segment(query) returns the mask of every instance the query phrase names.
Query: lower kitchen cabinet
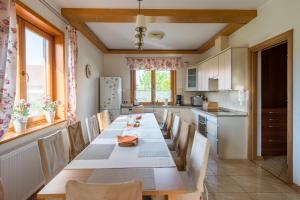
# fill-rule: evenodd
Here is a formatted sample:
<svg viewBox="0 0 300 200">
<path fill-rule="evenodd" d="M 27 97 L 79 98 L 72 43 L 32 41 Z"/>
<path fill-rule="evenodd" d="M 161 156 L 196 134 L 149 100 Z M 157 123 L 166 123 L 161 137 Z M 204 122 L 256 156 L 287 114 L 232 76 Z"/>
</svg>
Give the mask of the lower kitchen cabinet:
<svg viewBox="0 0 300 200">
<path fill-rule="evenodd" d="M 206 116 L 207 137 L 211 144 L 210 155 L 215 158 L 226 159 L 247 159 L 248 146 L 247 125 L 247 116 L 214 116 L 207 113 L 203 111 L 199 111 L 195 109 L 192 109 L 193 120 L 197 126 L 198 117 L 199 115 Z"/>
</svg>

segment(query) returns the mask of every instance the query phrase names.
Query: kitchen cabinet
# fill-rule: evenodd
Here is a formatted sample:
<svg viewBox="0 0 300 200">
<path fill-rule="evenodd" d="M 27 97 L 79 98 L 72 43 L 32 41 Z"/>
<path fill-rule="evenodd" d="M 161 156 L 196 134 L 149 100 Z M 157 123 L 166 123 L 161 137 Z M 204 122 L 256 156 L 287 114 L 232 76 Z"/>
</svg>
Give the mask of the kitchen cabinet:
<svg viewBox="0 0 300 200">
<path fill-rule="evenodd" d="M 247 144 L 248 139 L 247 134 L 247 116 L 215 116 L 211 115 L 204 111 L 197 109 L 192 109 L 192 113 L 193 119 L 197 123 L 199 114 L 206 117 L 207 137 L 211 144 L 210 152 L 210 156 L 215 158 L 217 157 L 221 159 L 247 159 L 248 143 Z"/>
<path fill-rule="evenodd" d="M 247 48 L 241 47 L 235 47 L 233 48 L 229 48 L 221 52 L 217 55 L 206 60 L 202 62 L 198 65 L 198 90 L 201 91 L 227 90 L 242 90 L 247 89 L 248 85 L 247 84 L 247 67 L 248 63 L 247 54 Z"/>
<path fill-rule="evenodd" d="M 197 91 L 197 85 L 198 87 L 197 80 L 198 73 L 197 70 L 198 72 L 198 67 L 194 66 L 190 66 L 192 67 L 187 67 L 186 70 L 186 91 Z"/>
</svg>

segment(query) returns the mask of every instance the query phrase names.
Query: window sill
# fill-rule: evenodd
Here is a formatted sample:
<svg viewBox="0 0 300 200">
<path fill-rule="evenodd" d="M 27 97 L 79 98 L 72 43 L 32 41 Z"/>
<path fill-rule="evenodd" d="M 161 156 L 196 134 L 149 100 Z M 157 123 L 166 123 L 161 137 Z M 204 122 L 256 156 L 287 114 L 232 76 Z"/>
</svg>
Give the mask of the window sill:
<svg viewBox="0 0 300 200">
<path fill-rule="evenodd" d="M 3 144 L 16 139 L 22 137 L 26 136 L 30 134 L 46 128 L 62 123 L 66 121 L 65 119 L 55 119 L 54 123 L 49 124 L 44 120 L 37 123 L 32 124 L 32 126 L 28 127 L 26 130 L 26 131 L 19 133 L 14 132 L 14 130 L 11 130 L 9 131 L 0 138 L 0 144 Z"/>
</svg>

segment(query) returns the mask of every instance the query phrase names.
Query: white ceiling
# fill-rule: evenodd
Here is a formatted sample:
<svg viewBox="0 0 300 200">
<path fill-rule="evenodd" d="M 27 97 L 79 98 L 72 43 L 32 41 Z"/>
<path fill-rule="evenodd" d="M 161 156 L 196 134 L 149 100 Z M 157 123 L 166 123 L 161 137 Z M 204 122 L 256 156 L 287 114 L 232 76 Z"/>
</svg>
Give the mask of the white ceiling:
<svg viewBox="0 0 300 200">
<path fill-rule="evenodd" d="M 228 24 L 198 24 L 176 23 L 147 23 L 147 29 L 148 27 L 147 33 L 154 31 L 162 31 L 165 33 L 165 37 L 159 41 L 151 41 L 146 36 L 144 42 L 145 44 L 144 49 L 179 50 L 192 49 L 196 49 L 198 48 L 215 34 Z M 134 49 L 134 33 L 135 23 L 86 23 L 89 27 L 109 49 Z"/>
<path fill-rule="evenodd" d="M 143 0 L 142 4 L 142 8 L 165 9 L 224 9 L 255 9 L 263 4 L 269 0 Z M 138 4 L 136 0 L 47 0 L 54 3 L 60 8 L 64 7 L 83 8 L 136 8 Z"/>
</svg>

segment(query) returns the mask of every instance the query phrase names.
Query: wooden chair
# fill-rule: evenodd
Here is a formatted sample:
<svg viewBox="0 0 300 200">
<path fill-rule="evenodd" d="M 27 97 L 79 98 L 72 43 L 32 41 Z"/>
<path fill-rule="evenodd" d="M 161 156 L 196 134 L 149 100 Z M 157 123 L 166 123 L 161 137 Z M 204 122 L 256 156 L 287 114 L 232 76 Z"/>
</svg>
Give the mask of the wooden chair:
<svg viewBox="0 0 300 200">
<path fill-rule="evenodd" d="M 171 151 L 171 153 L 173 157 L 177 167 L 180 170 L 184 170 L 185 168 L 186 162 L 186 158 L 188 145 L 189 137 L 190 125 L 186 121 L 182 120 L 180 130 L 179 136 L 177 141 L 176 142 L 175 146 L 174 151 Z"/>
<path fill-rule="evenodd" d="M 166 123 L 168 114 L 168 110 L 166 109 L 164 109 L 163 118 L 162 122 L 160 123 L 159 124 L 161 130 L 164 130 L 166 127 Z"/>
<path fill-rule="evenodd" d="M 174 117 L 171 130 L 171 138 L 165 140 L 170 150 L 174 151 L 175 149 L 175 148 L 179 135 L 180 121 L 180 117 L 178 115 L 174 115 Z"/>
<path fill-rule="evenodd" d="M 144 106 L 142 105 L 138 105 L 140 106 L 133 106 L 132 109 L 131 114 L 140 114 L 144 113 Z"/>
<path fill-rule="evenodd" d="M 62 131 L 57 131 L 57 132 L 53 134 L 38 140 L 38 145 L 41 159 L 42 167 L 45 179 L 47 183 L 63 169 L 68 163 L 68 159 L 65 154 L 63 139 Z"/>
<path fill-rule="evenodd" d="M 85 147 L 86 146 L 84 141 L 83 134 L 82 130 L 81 123 L 82 122 L 78 121 L 73 124 L 68 126 L 68 131 L 70 143 L 70 149 L 71 159 L 74 159 Z"/>
<path fill-rule="evenodd" d="M 123 183 L 107 184 L 82 183 L 77 181 L 72 180 L 66 183 L 66 200 L 85 200 L 83 199 L 90 200 L 110 199 L 115 200 L 142 200 L 142 183 L 139 181 L 132 181 Z"/>
<path fill-rule="evenodd" d="M 111 122 L 108 110 L 104 110 L 103 112 L 97 114 L 98 123 L 100 131 L 101 132 L 107 127 L 108 127 Z"/>
<path fill-rule="evenodd" d="M 1 177 L 0 178 L 0 200 L 4 200 L 4 187 Z"/>
<path fill-rule="evenodd" d="M 89 142 L 92 142 L 100 133 L 100 129 L 98 123 L 97 117 L 95 115 L 91 117 L 87 117 L 85 120 L 87 128 L 88 134 Z"/>
<path fill-rule="evenodd" d="M 173 113 L 169 111 L 167 116 L 166 127 L 164 131 L 163 132 L 164 137 L 165 139 L 169 139 L 171 138 L 170 134 L 171 136 L 170 130 L 171 132 L 172 125 Z"/>
<path fill-rule="evenodd" d="M 180 173 L 182 179 L 184 183 L 187 187 L 188 188 L 188 192 L 184 194 L 177 196 L 177 200 L 196 200 L 203 199 L 202 197 L 204 190 L 205 186 L 204 185 L 204 180 L 206 173 L 207 166 L 209 157 L 209 152 L 210 144 L 207 138 L 202 135 L 197 131 L 195 132 L 194 138 L 190 157 L 188 161 L 187 162 L 187 171 L 181 172 Z M 206 189 L 206 195 L 208 191 Z"/>
</svg>

